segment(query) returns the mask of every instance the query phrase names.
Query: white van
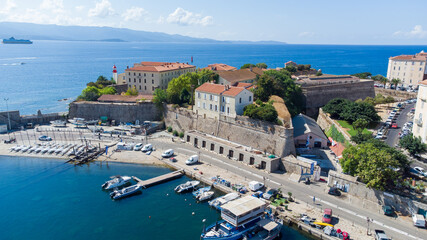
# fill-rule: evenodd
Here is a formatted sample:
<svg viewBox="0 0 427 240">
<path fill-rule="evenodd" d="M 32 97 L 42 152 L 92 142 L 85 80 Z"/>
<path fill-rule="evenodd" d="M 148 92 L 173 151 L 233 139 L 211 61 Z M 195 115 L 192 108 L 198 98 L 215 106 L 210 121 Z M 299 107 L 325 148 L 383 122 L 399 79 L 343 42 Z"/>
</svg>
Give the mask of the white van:
<svg viewBox="0 0 427 240">
<path fill-rule="evenodd" d="M 426 221 L 423 215 L 419 214 L 413 214 L 412 217 L 414 226 L 424 228 L 426 227 Z"/>
<path fill-rule="evenodd" d="M 164 153 L 163 152 L 161 156 L 165 158 L 172 157 L 174 154 L 174 150 L 173 149 L 170 149 L 166 150 Z"/>
<path fill-rule="evenodd" d="M 143 145 L 142 143 L 139 143 L 134 146 L 134 151 L 140 151 L 142 149 Z"/>
<path fill-rule="evenodd" d="M 185 162 L 186 165 L 191 165 L 196 163 L 200 160 L 199 159 L 198 155 L 193 155 L 189 157 Z"/>
<path fill-rule="evenodd" d="M 152 144 L 148 144 L 144 145 L 144 147 L 140 150 L 143 152 L 153 151 L 152 150 Z"/>
<path fill-rule="evenodd" d="M 251 181 L 250 183 L 249 181 L 249 185 L 248 187 L 250 190 L 255 192 L 264 187 L 263 183 L 262 183 L 255 181 Z"/>
</svg>

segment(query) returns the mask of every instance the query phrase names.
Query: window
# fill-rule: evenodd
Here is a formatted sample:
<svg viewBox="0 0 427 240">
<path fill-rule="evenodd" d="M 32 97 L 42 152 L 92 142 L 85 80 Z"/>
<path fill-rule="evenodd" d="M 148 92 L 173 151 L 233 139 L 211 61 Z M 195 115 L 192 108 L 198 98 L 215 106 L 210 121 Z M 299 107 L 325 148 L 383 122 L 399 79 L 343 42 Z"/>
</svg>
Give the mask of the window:
<svg viewBox="0 0 427 240">
<path fill-rule="evenodd" d="M 205 92 L 204 97 L 205 100 L 207 96 Z"/>
<path fill-rule="evenodd" d="M 222 97 L 222 101 L 225 102 L 225 97 Z"/>
<path fill-rule="evenodd" d="M 422 71 L 422 68 L 419 68 L 419 71 Z"/>
<path fill-rule="evenodd" d="M 400 65 L 398 68 L 399 72 L 400 70 Z"/>
<path fill-rule="evenodd" d="M 145 85 L 144 89 L 147 90 L 147 87 Z"/>
<path fill-rule="evenodd" d="M 201 93 L 199 91 L 198 93 L 198 97 L 200 100 L 201 96 Z"/>
<path fill-rule="evenodd" d="M 144 83 L 146 83 L 146 79 L 144 79 Z"/>
<path fill-rule="evenodd" d="M 154 91 L 154 86 L 152 86 L 152 91 Z"/>
<path fill-rule="evenodd" d="M 209 100 L 213 101 L 211 100 L 213 100 L 213 95 L 210 94 L 209 96 Z"/>
<path fill-rule="evenodd" d="M 226 103 L 230 103 L 230 98 L 227 97 L 226 99 Z"/>
<path fill-rule="evenodd" d="M 141 79 L 139 79 L 139 83 L 141 83 Z"/>
<path fill-rule="evenodd" d="M 154 78 L 152 81 L 152 84 L 154 84 Z"/>
<path fill-rule="evenodd" d="M 203 103 L 203 109 L 206 109 L 206 105 L 207 104 Z"/>
<path fill-rule="evenodd" d="M 129 78 L 128 82 L 131 82 L 131 78 Z"/>
<path fill-rule="evenodd" d="M 213 108 L 211 103 L 210 106 L 210 110 L 214 109 Z"/>
<path fill-rule="evenodd" d="M 219 111 L 218 110 L 217 105 L 215 105 L 215 112 Z"/>
<path fill-rule="evenodd" d="M 197 102 L 197 105 L 200 109 L 200 102 Z"/>
<path fill-rule="evenodd" d="M 154 77 L 154 74 L 152 74 L 152 77 Z"/>
<path fill-rule="evenodd" d="M 239 102 L 241 105 L 242 101 L 242 98 L 239 98 Z"/>
<path fill-rule="evenodd" d="M 224 106 L 221 106 L 221 112 L 224 112 L 225 111 Z"/>
<path fill-rule="evenodd" d="M 141 90 L 141 86 L 139 86 L 139 90 Z"/>
<path fill-rule="evenodd" d="M 218 100 L 218 96 L 215 96 L 214 99 L 215 102 L 219 101 Z"/>
<path fill-rule="evenodd" d="M 252 96 L 249 96 L 249 102 L 252 102 Z"/>
<path fill-rule="evenodd" d="M 135 76 L 136 75 L 134 71 L 133 75 Z"/>
<path fill-rule="evenodd" d="M 129 71 L 128 75 L 130 76 L 131 74 Z"/>
<path fill-rule="evenodd" d="M 395 66 L 394 65 L 393 70 L 395 70 Z"/>
<path fill-rule="evenodd" d="M 412 62 L 412 65 L 416 64 L 414 63 L 416 62 Z"/>
<path fill-rule="evenodd" d="M 227 114 L 231 113 L 230 112 L 230 108 L 228 106 L 227 108 Z"/>
<path fill-rule="evenodd" d="M 139 76 L 141 76 L 141 73 L 139 73 Z"/>
<path fill-rule="evenodd" d="M 136 82 L 136 78 L 134 78 L 134 82 Z"/>
<path fill-rule="evenodd" d="M 146 75 L 146 73 L 144 73 L 144 78 Z"/>
</svg>

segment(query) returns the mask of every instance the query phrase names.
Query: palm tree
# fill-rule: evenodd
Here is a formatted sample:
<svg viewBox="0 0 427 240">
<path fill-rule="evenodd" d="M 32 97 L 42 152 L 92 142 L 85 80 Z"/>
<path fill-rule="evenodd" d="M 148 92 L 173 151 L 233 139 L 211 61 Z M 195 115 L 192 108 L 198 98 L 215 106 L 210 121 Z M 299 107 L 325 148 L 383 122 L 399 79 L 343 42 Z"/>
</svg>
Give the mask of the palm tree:
<svg viewBox="0 0 427 240">
<path fill-rule="evenodd" d="M 394 78 L 391 80 L 391 84 L 395 86 L 395 90 L 397 90 L 397 85 L 402 82 L 401 81 L 399 78 Z"/>
<path fill-rule="evenodd" d="M 379 80 L 380 83 L 384 85 L 384 90 L 388 81 L 389 83 L 389 80 L 385 77 L 382 76 Z"/>
</svg>

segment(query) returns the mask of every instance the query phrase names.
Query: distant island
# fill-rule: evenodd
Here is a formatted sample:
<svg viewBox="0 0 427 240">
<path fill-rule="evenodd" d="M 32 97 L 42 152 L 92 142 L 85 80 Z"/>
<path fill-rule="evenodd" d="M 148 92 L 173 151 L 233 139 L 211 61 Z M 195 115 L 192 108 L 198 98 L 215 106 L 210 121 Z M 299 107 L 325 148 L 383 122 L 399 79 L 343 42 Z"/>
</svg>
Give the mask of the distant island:
<svg viewBox="0 0 427 240">
<path fill-rule="evenodd" d="M 196 38 L 175 34 L 169 34 L 158 32 L 153 32 L 133 30 L 125 28 L 102 27 L 84 26 L 66 26 L 43 24 L 8 22 L 0 22 L 0 38 L 9 38 L 10 36 L 14 36 L 18 38 L 37 40 L 52 40 L 75 41 L 92 41 L 115 42 L 136 42 L 185 43 L 210 43 L 263 44 L 286 44 L 285 42 L 271 41 L 222 41 L 205 38 Z"/>
</svg>

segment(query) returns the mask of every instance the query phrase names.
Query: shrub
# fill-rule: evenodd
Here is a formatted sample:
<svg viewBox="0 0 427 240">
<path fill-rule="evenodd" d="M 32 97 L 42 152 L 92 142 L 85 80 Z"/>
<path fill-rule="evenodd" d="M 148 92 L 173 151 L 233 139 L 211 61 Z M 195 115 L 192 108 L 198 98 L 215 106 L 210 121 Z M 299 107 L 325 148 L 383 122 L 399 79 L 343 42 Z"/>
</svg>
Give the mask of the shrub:
<svg viewBox="0 0 427 240">
<path fill-rule="evenodd" d="M 167 129 L 168 132 L 172 132 L 172 130 L 173 130 L 171 126 L 170 125 Z"/>
<path fill-rule="evenodd" d="M 179 135 L 180 138 L 183 138 L 184 136 L 184 132 L 180 132 Z"/>
<path fill-rule="evenodd" d="M 173 134 L 174 136 L 178 136 L 178 131 L 177 130 L 173 130 Z"/>
</svg>

